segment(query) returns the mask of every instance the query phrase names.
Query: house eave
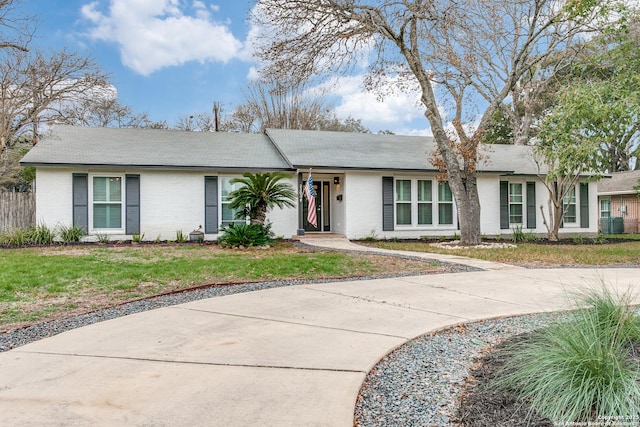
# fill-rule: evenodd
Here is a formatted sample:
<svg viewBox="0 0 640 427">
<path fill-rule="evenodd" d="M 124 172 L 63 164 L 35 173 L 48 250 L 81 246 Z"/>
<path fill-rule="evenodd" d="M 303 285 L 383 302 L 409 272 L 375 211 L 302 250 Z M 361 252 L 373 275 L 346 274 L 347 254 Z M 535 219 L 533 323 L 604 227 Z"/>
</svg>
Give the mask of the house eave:
<svg viewBox="0 0 640 427">
<path fill-rule="evenodd" d="M 195 171 L 206 171 L 210 170 L 235 172 L 256 171 L 281 171 L 294 172 L 290 168 L 258 166 L 260 167 L 235 167 L 208 165 L 150 165 L 128 164 L 106 164 L 72 163 L 43 163 L 21 162 L 21 166 L 38 167 L 73 169 L 101 169 L 105 170 L 122 169 L 157 170 Z"/>
<path fill-rule="evenodd" d="M 620 191 L 598 192 L 598 196 L 611 196 L 626 195 L 635 196 L 640 195 L 640 192 L 636 191 L 623 190 L 621 191 Z"/>
</svg>

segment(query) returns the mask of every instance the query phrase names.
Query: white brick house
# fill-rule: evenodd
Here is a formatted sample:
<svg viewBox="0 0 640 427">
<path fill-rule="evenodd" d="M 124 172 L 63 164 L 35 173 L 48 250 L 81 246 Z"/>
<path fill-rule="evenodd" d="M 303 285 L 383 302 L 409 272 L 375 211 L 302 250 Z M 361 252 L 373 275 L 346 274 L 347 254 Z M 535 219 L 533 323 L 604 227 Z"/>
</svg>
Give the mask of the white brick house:
<svg viewBox="0 0 640 427">
<path fill-rule="evenodd" d="M 76 224 L 86 229 L 89 235 L 108 234 L 115 239 L 126 239 L 137 233 L 148 239 L 174 239 L 178 229 L 186 234 L 201 226 L 207 239 L 216 239 L 222 226 L 234 220 L 232 212 L 226 208 L 226 197 L 232 189 L 228 181 L 246 172 L 284 171 L 291 174 L 290 183 L 300 190 L 311 167 L 317 194 L 318 229 L 306 222 L 307 201 L 300 196 L 297 208 L 274 209 L 267 215 L 275 235 L 287 237 L 305 232 L 342 234 L 351 239 L 373 236 L 380 238 L 419 238 L 425 236 L 452 236 L 459 233 L 456 207 L 447 183 L 438 179 L 439 172 L 428 161 L 436 147 L 431 138 L 402 136 L 270 129 L 264 134 L 209 133 L 160 130 L 93 128 L 58 126 L 22 159 L 22 164 L 36 167 L 36 220 L 51 227 Z M 539 177 L 530 147 L 497 145 L 483 147 L 483 161 L 479 162 L 478 181 L 481 209 L 481 230 L 484 235 L 509 235 L 516 227 L 542 235 L 546 234 L 540 207 L 547 204 L 548 194 Z M 598 210 L 596 184 L 584 178 L 566 201 L 572 205 L 560 234 L 594 235 L 597 231 Z"/>
</svg>

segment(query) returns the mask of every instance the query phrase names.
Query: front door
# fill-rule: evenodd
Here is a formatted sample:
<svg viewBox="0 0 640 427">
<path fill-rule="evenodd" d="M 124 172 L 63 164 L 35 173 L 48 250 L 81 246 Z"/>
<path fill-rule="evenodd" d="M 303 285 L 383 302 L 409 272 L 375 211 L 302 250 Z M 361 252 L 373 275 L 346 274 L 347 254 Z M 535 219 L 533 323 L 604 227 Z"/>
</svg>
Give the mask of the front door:
<svg viewBox="0 0 640 427">
<path fill-rule="evenodd" d="M 317 224 L 317 228 L 310 224 L 307 219 L 308 217 L 308 204 L 306 199 L 303 204 L 303 226 L 304 230 L 310 232 L 317 231 L 330 232 L 330 181 L 314 181 L 313 187 L 316 194 L 315 197 Z"/>
</svg>

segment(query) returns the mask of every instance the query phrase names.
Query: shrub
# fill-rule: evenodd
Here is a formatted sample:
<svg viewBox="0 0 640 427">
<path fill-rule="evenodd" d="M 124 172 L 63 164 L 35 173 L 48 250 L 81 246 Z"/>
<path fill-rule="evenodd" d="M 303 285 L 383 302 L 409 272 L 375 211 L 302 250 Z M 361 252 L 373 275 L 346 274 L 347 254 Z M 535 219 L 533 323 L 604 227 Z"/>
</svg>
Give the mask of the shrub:
<svg viewBox="0 0 640 427">
<path fill-rule="evenodd" d="M 109 243 L 110 241 L 110 237 L 108 234 L 104 233 L 96 233 L 95 235 L 99 243 Z"/>
<path fill-rule="evenodd" d="M 139 234 L 141 233 L 134 233 L 132 236 L 132 242 L 135 243 L 139 243 L 143 241 L 145 235 L 143 234 L 145 233 Z"/>
<path fill-rule="evenodd" d="M 369 234 L 369 235 L 364 238 L 363 241 L 369 242 L 373 242 L 379 239 L 378 238 L 378 237 L 375 229 L 372 229 Z"/>
<path fill-rule="evenodd" d="M 588 307 L 576 310 L 568 321 L 553 325 L 534 334 L 528 339 L 506 348 L 507 362 L 493 386 L 506 390 L 513 390 L 523 399 L 529 402 L 532 409 L 556 423 L 575 423 L 622 417 L 638 419 L 640 404 L 640 366 L 631 360 L 631 352 L 640 346 L 640 319 L 630 304 L 630 295 L 615 296 L 606 289 L 600 293 L 592 292 L 581 299 Z"/>
<path fill-rule="evenodd" d="M 512 231 L 512 239 L 514 243 L 524 242 L 525 236 L 521 226 L 516 226 Z"/>
<path fill-rule="evenodd" d="M 218 244 L 223 247 L 237 247 L 264 246 L 270 244 L 273 240 L 273 235 L 271 231 L 271 224 L 262 224 L 254 223 L 250 224 L 240 223 L 232 223 L 231 225 L 223 229 L 223 234 L 218 240 Z"/>
<path fill-rule="evenodd" d="M 26 230 L 26 236 L 28 243 L 36 245 L 51 245 L 54 241 L 56 235 L 55 231 L 50 229 L 44 224 L 40 224 L 34 227 L 33 226 Z"/>
<path fill-rule="evenodd" d="M 580 235 L 572 237 L 572 240 L 575 245 L 576 244 L 581 245 L 585 243 L 585 238 L 582 236 L 578 236 Z"/>
<path fill-rule="evenodd" d="M 63 242 L 67 244 L 70 243 L 75 243 L 80 242 L 81 238 L 86 234 L 84 230 L 76 225 L 69 227 L 64 225 L 60 227 L 60 236 Z"/>
<path fill-rule="evenodd" d="M 176 233 L 176 242 L 179 243 L 185 243 L 188 241 L 188 237 L 184 234 L 182 230 L 177 230 Z"/>
<path fill-rule="evenodd" d="M 23 229 L 17 228 L 7 232 L 4 236 L 4 244 L 8 246 L 15 247 L 21 247 L 26 245 L 30 243 L 29 242 L 27 231 Z"/>
</svg>

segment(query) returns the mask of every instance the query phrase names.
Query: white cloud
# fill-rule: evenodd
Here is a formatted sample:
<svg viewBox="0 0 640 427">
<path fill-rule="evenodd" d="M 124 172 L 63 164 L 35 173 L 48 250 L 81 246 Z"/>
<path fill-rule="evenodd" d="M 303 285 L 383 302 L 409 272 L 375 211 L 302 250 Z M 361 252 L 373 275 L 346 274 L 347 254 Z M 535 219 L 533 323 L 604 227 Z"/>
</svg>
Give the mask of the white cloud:
<svg viewBox="0 0 640 427">
<path fill-rule="evenodd" d="M 107 13 L 99 10 L 97 1 L 84 5 L 81 10 L 82 16 L 93 25 L 87 33 L 90 38 L 119 44 L 121 59 L 124 65 L 143 75 L 148 75 L 164 67 L 180 65 L 190 61 L 217 61 L 226 62 L 238 56 L 243 44 L 234 37 L 228 27 L 213 20 L 210 14 L 220 8 L 215 5 L 208 7 L 203 0 L 194 0 L 189 10 L 178 0 L 111 0 Z"/>
<path fill-rule="evenodd" d="M 417 87 L 402 91 L 397 87 L 398 83 L 397 78 L 389 78 L 381 88 L 380 92 L 384 93 L 383 99 L 378 99 L 377 94 L 366 90 L 363 83 L 364 75 L 335 77 L 321 86 L 320 90 L 324 90 L 328 97 L 337 99 L 335 110 L 336 115 L 342 119 L 350 116 L 357 119 L 361 119 L 364 125 L 373 131 L 389 129 L 397 133 L 408 134 L 424 134 L 425 130 L 411 128 L 417 121 L 424 120 L 424 109 L 420 103 L 420 93 Z"/>
</svg>

